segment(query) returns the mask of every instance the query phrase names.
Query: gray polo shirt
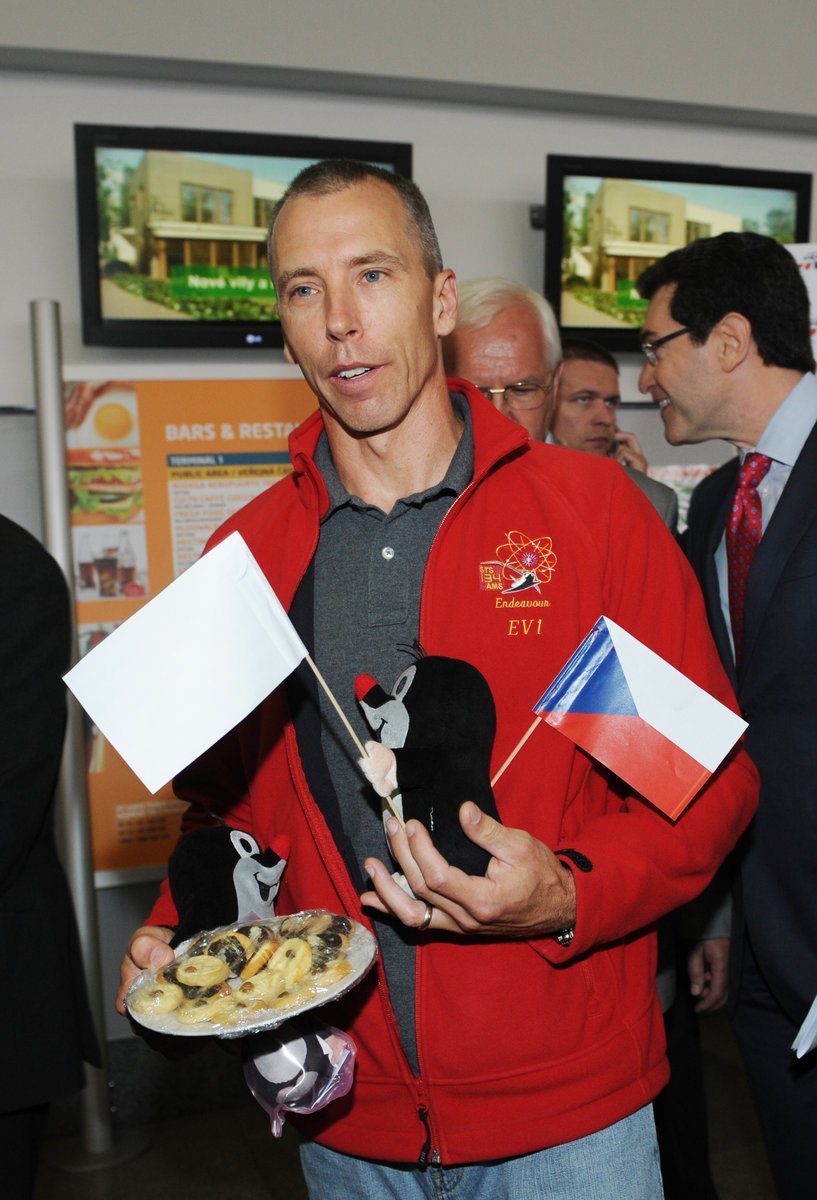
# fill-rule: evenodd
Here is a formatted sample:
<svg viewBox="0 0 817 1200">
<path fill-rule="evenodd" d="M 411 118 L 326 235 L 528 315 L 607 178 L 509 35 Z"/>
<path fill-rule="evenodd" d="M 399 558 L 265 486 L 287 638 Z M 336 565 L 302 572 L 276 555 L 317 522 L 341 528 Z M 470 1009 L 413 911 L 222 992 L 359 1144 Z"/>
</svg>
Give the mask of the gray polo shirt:
<svg viewBox="0 0 817 1200">
<path fill-rule="evenodd" d="M 314 566 L 314 615 L 315 661 L 362 742 L 372 737 L 353 694 L 356 676 L 369 673 L 389 692 L 400 673 L 416 658 L 421 591 L 426 560 L 435 535 L 448 509 L 473 476 L 473 441 L 469 406 L 460 394 L 452 394 L 452 403 L 464 424 L 463 433 L 443 480 L 425 491 L 397 501 L 389 514 L 348 493 L 337 476 L 325 434 L 320 437 L 314 458 L 327 487 L 330 503 L 322 522 Z M 381 816 L 381 800 L 366 783 L 356 764 L 358 753 L 321 688 L 322 748 L 338 797 L 344 829 L 360 863 L 369 855 L 391 864 Z M 414 1036 L 414 950 L 416 935 L 401 924 L 373 913 L 386 977 L 406 1053 L 415 1072 L 419 1074 Z"/>
</svg>

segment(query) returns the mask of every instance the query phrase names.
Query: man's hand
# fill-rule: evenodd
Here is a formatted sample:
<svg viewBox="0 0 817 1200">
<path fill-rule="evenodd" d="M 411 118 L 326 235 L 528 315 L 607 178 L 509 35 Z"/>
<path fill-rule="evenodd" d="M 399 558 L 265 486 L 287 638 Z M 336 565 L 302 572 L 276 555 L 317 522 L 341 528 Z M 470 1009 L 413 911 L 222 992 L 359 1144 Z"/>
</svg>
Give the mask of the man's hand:
<svg viewBox="0 0 817 1200">
<path fill-rule="evenodd" d="M 495 934 L 511 937 L 529 937 L 552 934 L 576 923 L 575 887 L 571 870 L 565 869 L 549 848 L 526 832 L 501 825 L 469 801 L 460 808 L 460 824 L 469 838 L 492 855 L 485 877 L 471 876 L 448 864 L 434 846 L 428 831 L 418 821 L 410 820 L 403 829 L 395 819 L 388 821 L 389 846 L 416 899 L 407 894 L 395 881 L 386 866 L 378 859 L 367 859 L 365 865 L 375 889 L 362 895 L 362 903 L 395 916 L 408 926 L 416 928 L 423 923 L 427 903 L 434 906 L 429 928 L 469 934 Z"/>
<path fill-rule="evenodd" d="M 725 1004 L 727 997 L 729 949 L 729 938 L 709 938 L 694 944 L 688 956 L 688 966 L 691 995 L 699 998 L 695 1006 L 695 1012 L 715 1011 Z"/>
<path fill-rule="evenodd" d="M 613 455 L 617 461 L 639 471 L 646 473 L 648 468 L 648 461 L 635 434 L 630 432 L 617 431 L 615 435 Z"/>
<path fill-rule="evenodd" d="M 120 965 L 120 984 L 116 999 L 116 1009 L 120 1014 L 125 1015 L 124 997 L 133 980 L 144 969 L 158 970 L 173 960 L 175 954 L 169 945 L 173 932 L 170 928 L 159 926 L 141 927 L 132 935 L 127 952 Z"/>
</svg>

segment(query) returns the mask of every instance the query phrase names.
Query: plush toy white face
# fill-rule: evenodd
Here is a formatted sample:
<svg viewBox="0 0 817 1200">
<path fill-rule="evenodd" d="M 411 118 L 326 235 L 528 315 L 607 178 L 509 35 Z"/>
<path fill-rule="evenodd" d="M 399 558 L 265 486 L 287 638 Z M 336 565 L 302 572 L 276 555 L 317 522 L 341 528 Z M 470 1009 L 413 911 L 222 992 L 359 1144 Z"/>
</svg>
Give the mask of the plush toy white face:
<svg viewBox="0 0 817 1200">
<path fill-rule="evenodd" d="M 233 871 L 233 878 L 236 894 L 239 920 L 251 916 L 256 919 L 274 915 L 274 904 L 286 860 L 280 859 L 272 866 L 266 866 L 255 857 L 261 853 L 255 839 L 245 832 L 233 830 L 229 837 L 239 857 Z"/>
<path fill-rule="evenodd" d="M 408 734 L 410 719 L 405 703 L 405 699 L 414 679 L 417 668 L 415 663 L 404 670 L 396 681 L 389 698 L 381 705 L 371 705 L 361 700 L 361 705 L 370 726 L 382 744 L 392 749 L 402 748 L 405 744 Z"/>
</svg>

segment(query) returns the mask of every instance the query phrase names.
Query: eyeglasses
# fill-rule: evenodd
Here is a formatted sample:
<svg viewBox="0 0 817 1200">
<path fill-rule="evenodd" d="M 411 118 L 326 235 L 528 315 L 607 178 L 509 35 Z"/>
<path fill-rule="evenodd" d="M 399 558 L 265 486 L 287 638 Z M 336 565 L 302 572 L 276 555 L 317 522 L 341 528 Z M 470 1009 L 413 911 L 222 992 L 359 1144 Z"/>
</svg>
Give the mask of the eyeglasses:
<svg viewBox="0 0 817 1200">
<path fill-rule="evenodd" d="M 492 402 L 495 395 L 503 396 L 505 402 L 510 408 L 520 410 L 528 410 L 537 408 L 544 404 L 548 393 L 550 389 L 549 385 L 517 383 L 501 388 L 478 387 L 478 390 Z"/>
<path fill-rule="evenodd" d="M 686 326 L 651 341 L 645 341 L 641 343 L 641 349 L 646 358 L 648 363 L 654 366 L 658 364 L 658 358 L 655 352 L 659 347 L 676 338 L 692 331 Z"/>
</svg>

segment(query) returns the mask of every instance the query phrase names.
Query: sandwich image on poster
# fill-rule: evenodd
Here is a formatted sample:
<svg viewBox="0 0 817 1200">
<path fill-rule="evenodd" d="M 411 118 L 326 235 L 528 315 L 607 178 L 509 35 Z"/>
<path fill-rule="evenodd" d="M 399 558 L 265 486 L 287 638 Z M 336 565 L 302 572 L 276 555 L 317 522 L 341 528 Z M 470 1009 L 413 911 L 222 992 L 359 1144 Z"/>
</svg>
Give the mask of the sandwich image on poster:
<svg viewBox="0 0 817 1200">
<path fill-rule="evenodd" d="M 143 488 L 141 459 L 139 449 L 94 448 L 87 450 L 67 450 L 67 476 L 71 522 L 75 525 L 94 525 L 132 522 L 143 519 Z"/>
<path fill-rule="evenodd" d="M 67 673 L 65 682 L 95 724 L 152 794 L 230 730 L 280 684 L 308 654 L 274 592 L 240 534 L 232 533 L 98 644 Z"/>
<path fill-rule="evenodd" d="M 675 821 L 746 730 L 746 722 L 609 618 L 602 616 L 534 707 L 535 713 L 617 774 L 647 800 Z"/>
</svg>

